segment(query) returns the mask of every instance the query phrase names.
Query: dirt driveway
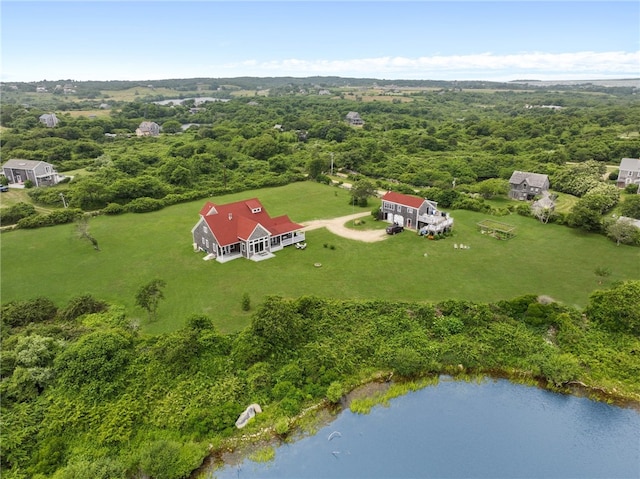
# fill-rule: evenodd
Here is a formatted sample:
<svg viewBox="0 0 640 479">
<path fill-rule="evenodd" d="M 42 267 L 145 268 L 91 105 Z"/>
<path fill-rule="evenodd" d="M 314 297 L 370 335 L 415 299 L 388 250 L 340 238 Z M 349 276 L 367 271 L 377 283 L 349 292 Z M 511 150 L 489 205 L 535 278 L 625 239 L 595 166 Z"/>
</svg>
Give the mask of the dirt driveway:
<svg viewBox="0 0 640 479">
<path fill-rule="evenodd" d="M 371 212 L 363 212 L 354 214 L 330 219 L 315 220 L 303 223 L 303 230 L 307 231 L 325 227 L 331 232 L 335 234 L 349 239 L 367 242 L 374 242 L 384 240 L 388 236 L 384 230 L 354 230 L 346 227 L 343 225 L 349 221 L 364 217 L 371 216 Z"/>
</svg>

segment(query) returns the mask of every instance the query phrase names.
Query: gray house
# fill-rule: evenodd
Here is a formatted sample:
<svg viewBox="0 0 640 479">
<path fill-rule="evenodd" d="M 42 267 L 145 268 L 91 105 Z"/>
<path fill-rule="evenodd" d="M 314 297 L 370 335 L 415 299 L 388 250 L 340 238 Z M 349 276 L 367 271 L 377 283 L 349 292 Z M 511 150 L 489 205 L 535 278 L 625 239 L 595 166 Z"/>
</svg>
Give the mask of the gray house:
<svg viewBox="0 0 640 479">
<path fill-rule="evenodd" d="M 259 261 L 274 257 L 273 253 L 293 244 L 300 248 L 306 246 L 303 225 L 292 222 L 287 215 L 271 218 L 257 198 L 253 198 L 223 205 L 207 202 L 200 211 L 200 219 L 192 229 L 194 251 L 201 251 L 207 253 L 205 259 L 214 259 L 221 263 L 242 257 L 255 261 Z"/>
<path fill-rule="evenodd" d="M 42 186 L 51 186 L 56 184 L 61 180 L 53 165 L 42 161 L 38 161 L 18 159 L 9 159 L 2 167 L 4 176 L 8 179 L 10 184 L 22 184 L 29 180 L 37 187 Z"/>
<path fill-rule="evenodd" d="M 364 122 L 360 116 L 359 113 L 351 111 L 345 116 L 346 120 L 350 125 L 355 126 L 359 126 L 364 125 Z"/>
<path fill-rule="evenodd" d="M 382 197 L 381 214 L 381 218 L 391 224 L 397 224 L 405 228 L 418 230 L 422 233 L 441 233 L 445 231 L 449 231 L 453 226 L 453 219 L 446 213 L 439 210 L 437 206 L 437 202 L 413 196 L 390 191 Z"/>
<path fill-rule="evenodd" d="M 550 186 L 548 176 L 544 174 L 542 174 L 518 171 L 514 171 L 509 181 L 510 187 L 509 197 L 518 200 L 531 200 L 538 196 L 542 195 L 543 192 L 548 190 Z"/>
<path fill-rule="evenodd" d="M 630 184 L 636 184 L 640 185 L 640 159 L 630 158 L 623 158 L 620 163 L 617 184 L 618 188 L 624 188 Z M 639 192 L 640 194 L 640 187 Z"/>
<path fill-rule="evenodd" d="M 47 127 L 52 128 L 56 126 L 59 122 L 59 121 L 55 114 L 51 113 L 49 114 L 44 114 L 39 117 L 39 121 L 47 126 Z"/>
<path fill-rule="evenodd" d="M 160 127 L 156 122 L 143 121 L 136 130 L 136 136 L 159 136 L 160 132 Z"/>
</svg>

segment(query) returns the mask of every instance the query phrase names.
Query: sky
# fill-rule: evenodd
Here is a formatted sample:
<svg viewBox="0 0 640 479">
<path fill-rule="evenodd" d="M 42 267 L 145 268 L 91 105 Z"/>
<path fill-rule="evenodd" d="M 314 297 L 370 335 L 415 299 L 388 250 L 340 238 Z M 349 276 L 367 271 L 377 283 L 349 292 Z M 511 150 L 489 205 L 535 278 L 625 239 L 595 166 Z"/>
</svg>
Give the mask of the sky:
<svg viewBox="0 0 640 479">
<path fill-rule="evenodd" d="M 640 1 L 555 0 L 513 1 L 381 1 L 348 0 L 342 1 L 228 1 L 210 0 L 188 1 L 114 1 L 81 0 L 54 1 L 0 1 L 0 80 L 29 82 L 65 80 L 131 80 L 138 81 L 183 78 L 276 77 L 332 76 L 381 79 L 462 80 L 510 81 L 520 79 L 551 80 L 586 80 L 640 77 Z"/>
</svg>

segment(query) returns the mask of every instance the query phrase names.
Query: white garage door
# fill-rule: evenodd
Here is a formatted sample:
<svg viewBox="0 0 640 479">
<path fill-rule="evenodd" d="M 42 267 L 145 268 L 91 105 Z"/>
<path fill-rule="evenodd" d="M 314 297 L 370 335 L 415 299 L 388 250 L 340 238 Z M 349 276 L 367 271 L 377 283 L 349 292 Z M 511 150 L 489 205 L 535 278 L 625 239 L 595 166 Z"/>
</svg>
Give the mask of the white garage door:
<svg viewBox="0 0 640 479">
<path fill-rule="evenodd" d="M 395 214 L 393 218 L 393 222 L 401 226 L 404 226 L 404 219 L 401 215 Z"/>
</svg>

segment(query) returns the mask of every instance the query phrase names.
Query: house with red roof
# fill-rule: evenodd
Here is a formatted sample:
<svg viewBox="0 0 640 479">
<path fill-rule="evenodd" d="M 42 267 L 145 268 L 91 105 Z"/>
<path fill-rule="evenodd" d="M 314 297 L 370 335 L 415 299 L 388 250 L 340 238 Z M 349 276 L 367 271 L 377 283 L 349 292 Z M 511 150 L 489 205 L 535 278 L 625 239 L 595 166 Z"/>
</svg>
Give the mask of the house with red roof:
<svg viewBox="0 0 640 479">
<path fill-rule="evenodd" d="M 437 202 L 415 196 L 389 191 L 382 198 L 382 203 L 380 212 L 381 218 L 391 224 L 397 224 L 405 228 L 418 230 L 423 234 L 443 233 L 452 229 L 453 225 L 453 219 L 446 213 L 439 210 L 437 206 Z"/>
<path fill-rule="evenodd" d="M 222 263 L 242 257 L 257 261 L 274 257 L 273 252 L 278 251 L 286 246 L 303 242 L 306 237 L 302 225 L 292 222 L 287 215 L 271 218 L 257 198 L 250 199 L 222 205 L 207 202 L 200 211 L 200 219 L 192 229 L 193 243 L 194 250 L 207 253 L 206 259 L 215 259 Z"/>
</svg>

